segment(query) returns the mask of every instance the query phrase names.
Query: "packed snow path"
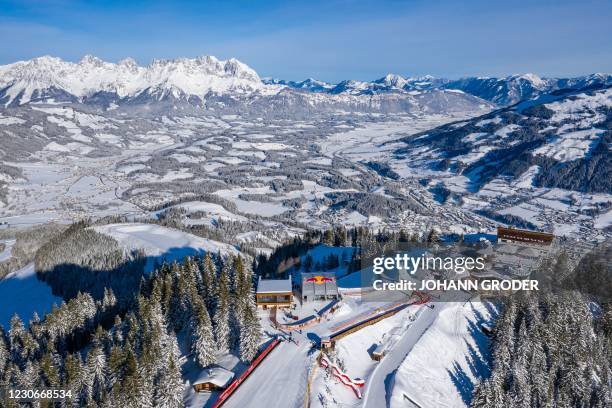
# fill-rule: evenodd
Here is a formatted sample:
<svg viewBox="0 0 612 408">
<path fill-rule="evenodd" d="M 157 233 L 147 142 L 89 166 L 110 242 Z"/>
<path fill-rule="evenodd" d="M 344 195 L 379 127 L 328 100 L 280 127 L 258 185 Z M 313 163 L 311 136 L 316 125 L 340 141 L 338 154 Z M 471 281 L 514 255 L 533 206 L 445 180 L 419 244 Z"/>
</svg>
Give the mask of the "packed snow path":
<svg viewBox="0 0 612 408">
<path fill-rule="evenodd" d="M 417 314 L 416 320 L 410 325 L 408 330 L 378 364 L 367 381 L 367 387 L 365 393 L 363 407 L 368 408 L 376 408 L 389 406 L 391 391 L 391 383 L 394 373 L 417 342 L 434 321 L 440 310 L 445 307 L 445 304 L 436 303 L 438 304 L 429 304 L 421 306 Z"/>
<path fill-rule="evenodd" d="M 256 370 L 236 391 L 224 404 L 224 408 L 267 407 L 299 408 L 303 407 L 306 392 L 309 370 L 316 357 L 316 353 L 309 353 L 313 344 L 304 337 L 294 334 L 293 338 L 297 340 L 298 344 L 288 341 L 282 342 L 261 364 Z"/>
</svg>

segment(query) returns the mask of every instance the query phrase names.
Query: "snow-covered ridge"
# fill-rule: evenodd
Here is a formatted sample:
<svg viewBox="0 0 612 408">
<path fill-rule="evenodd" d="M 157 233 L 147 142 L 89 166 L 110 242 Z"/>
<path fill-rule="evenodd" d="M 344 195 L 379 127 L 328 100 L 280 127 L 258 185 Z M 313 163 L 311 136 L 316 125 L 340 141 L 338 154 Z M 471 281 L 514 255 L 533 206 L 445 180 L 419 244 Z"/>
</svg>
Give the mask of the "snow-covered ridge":
<svg viewBox="0 0 612 408">
<path fill-rule="evenodd" d="M 116 93 L 119 97 L 136 96 L 143 92 L 160 94 L 168 91 L 176 96 L 180 94 L 203 96 L 210 92 L 220 93 L 231 92 L 245 93 L 260 90 L 265 87 L 257 73 L 245 64 L 235 59 L 220 60 L 212 56 L 204 56 L 192 59 L 183 58 L 171 60 L 155 60 L 148 66 L 140 66 L 132 59 L 125 59 L 118 63 L 110 63 L 88 55 L 78 63 L 69 62 L 55 57 L 45 56 L 26 61 L 21 61 L 0 67 L 0 90 L 3 90 L 6 105 L 16 99 L 19 104 L 27 103 L 34 97 L 50 90 L 62 91 L 80 98 L 102 91 Z"/>
</svg>

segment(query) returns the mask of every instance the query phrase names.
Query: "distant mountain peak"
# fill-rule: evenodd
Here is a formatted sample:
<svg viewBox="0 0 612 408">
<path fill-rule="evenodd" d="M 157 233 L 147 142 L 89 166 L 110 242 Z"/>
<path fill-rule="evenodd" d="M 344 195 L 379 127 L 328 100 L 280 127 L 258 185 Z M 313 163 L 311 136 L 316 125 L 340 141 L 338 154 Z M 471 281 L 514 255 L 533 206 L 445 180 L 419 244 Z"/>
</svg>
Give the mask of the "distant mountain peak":
<svg viewBox="0 0 612 408">
<path fill-rule="evenodd" d="M 526 73 L 524 74 L 519 74 L 510 76 L 509 79 L 516 79 L 528 81 L 536 87 L 541 88 L 545 87 L 547 84 L 547 82 L 537 75 L 532 73 Z"/>
<path fill-rule="evenodd" d="M 406 84 L 407 83 L 406 79 L 401 76 L 396 74 L 389 73 L 385 76 L 373 82 L 378 83 L 386 86 L 398 88 L 403 88 Z"/>
</svg>

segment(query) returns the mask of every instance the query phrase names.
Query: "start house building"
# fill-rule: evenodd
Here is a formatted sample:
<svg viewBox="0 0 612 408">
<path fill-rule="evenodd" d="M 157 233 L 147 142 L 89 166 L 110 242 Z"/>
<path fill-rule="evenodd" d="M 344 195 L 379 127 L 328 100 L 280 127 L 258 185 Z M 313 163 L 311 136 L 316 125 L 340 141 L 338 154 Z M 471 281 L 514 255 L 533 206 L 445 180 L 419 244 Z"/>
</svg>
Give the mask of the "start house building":
<svg viewBox="0 0 612 408">
<path fill-rule="evenodd" d="M 271 307 L 290 307 L 292 304 L 293 297 L 291 277 L 287 279 L 263 279 L 259 277 L 256 294 L 256 305 L 264 308 Z"/>
<path fill-rule="evenodd" d="M 302 280 L 301 289 L 302 301 L 324 300 L 331 299 L 338 299 L 339 295 L 336 278 L 334 273 L 326 272 L 318 272 L 314 273 L 302 273 Z"/>
</svg>

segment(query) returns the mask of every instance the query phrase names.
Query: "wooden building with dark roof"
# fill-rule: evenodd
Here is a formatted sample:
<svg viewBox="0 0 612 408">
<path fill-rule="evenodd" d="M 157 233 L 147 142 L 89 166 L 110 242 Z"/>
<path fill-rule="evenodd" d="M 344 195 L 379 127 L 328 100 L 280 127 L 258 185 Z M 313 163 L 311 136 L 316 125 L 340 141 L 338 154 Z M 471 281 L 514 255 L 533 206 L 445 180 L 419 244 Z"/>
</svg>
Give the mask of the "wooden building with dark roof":
<svg viewBox="0 0 612 408">
<path fill-rule="evenodd" d="M 554 234 L 549 233 L 503 227 L 497 227 L 497 236 L 498 242 L 507 243 L 523 244 L 550 245 L 554 238 Z"/>
</svg>

